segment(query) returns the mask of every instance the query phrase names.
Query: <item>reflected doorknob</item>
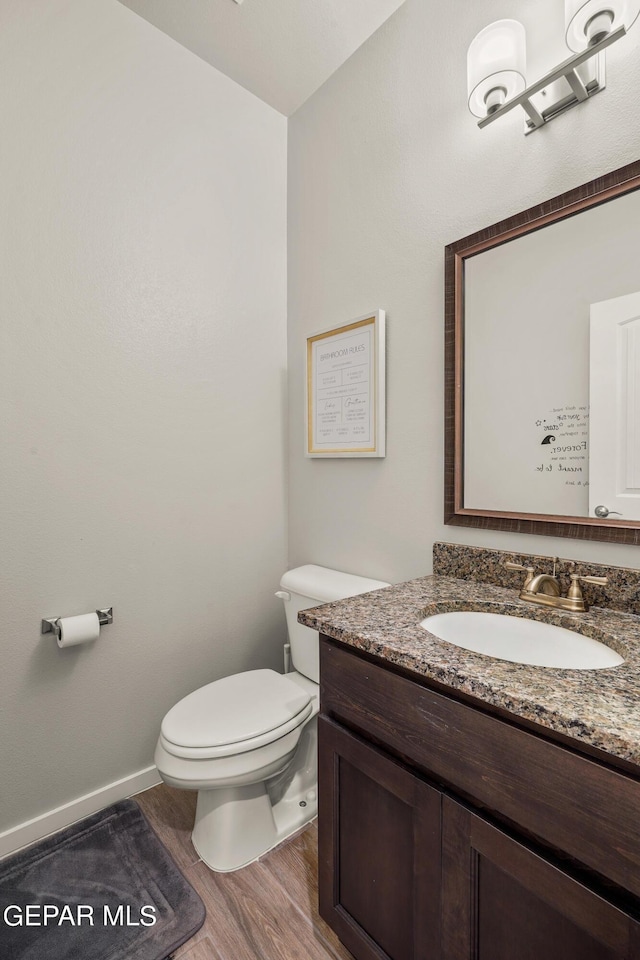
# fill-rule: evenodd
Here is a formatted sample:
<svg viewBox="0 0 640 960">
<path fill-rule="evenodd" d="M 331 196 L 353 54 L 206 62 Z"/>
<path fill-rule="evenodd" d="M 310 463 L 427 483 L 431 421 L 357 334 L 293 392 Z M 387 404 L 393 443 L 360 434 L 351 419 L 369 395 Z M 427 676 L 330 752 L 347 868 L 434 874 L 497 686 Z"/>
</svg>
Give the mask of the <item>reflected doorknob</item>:
<svg viewBox="0 0 640 960">
<path fill-rule="evenodd" d="M 611 511 L 604 505 L 597 505 L 594 509 L 595 516 L 602 519 L 606 518 L 610 515 L 616 514 L 614 515 L 622 516 L 622 514 L 616 511 Z"/>
</svg>

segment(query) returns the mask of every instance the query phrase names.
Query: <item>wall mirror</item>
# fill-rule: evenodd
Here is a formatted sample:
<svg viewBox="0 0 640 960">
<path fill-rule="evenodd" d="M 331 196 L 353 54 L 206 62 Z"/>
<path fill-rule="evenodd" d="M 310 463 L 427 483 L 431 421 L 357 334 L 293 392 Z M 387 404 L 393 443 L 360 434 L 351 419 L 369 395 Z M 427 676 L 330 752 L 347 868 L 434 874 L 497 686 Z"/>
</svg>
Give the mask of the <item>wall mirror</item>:
<svg viewBox="0 0 640 960">
<path fill-rule="evenodd" d="M 445 252 L 446 372 L 445 523 L 503 530 L 640 544 L 640 163 L 636 162 L 448 246 Z"/>
</svg>

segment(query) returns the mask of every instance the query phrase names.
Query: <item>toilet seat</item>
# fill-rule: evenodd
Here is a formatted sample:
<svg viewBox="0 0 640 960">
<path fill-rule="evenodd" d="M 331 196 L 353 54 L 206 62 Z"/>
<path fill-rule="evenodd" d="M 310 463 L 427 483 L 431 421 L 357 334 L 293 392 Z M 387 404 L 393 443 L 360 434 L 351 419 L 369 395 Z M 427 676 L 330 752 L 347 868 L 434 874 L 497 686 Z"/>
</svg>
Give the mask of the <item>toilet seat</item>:
<svg viewBox="0 0 640 960">
<path fill-rule="evenodd" d="M 208 759 L 231 756 L 253 750 L 279 739 L 303 724 L 312 712 L 313 704 L 309 692 L 285 676 L 270 670 L 255 670 L 233 675 L 213 682 L 191 693 L 172 708 L 162 722 L 160 742 L 169 755 L 191 759 Z"/>
</svg>

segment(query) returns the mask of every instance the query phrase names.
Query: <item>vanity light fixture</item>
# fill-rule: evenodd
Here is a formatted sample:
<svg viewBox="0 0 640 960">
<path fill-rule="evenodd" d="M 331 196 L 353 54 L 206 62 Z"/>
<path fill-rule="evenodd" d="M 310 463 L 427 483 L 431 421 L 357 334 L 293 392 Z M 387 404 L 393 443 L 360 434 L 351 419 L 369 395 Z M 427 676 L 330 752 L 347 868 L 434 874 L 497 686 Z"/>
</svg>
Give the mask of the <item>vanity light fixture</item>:
<svg viewBox="0 0 640 960">
<path fill-rule="evenodd" d="M 524 27 L 517 20 L 503 19 L 488 25 L 472 41 L 467 54 L 467 65 L 469 108 L 473 115 L 480 118 L 491 116 L 507 102 L 523 92 L 526 87 L 525 73 L 526 69 L 526 40 Z"/>
<path fill-rule="evenodd" d="M 467 61 L 469 108 L 472 114 L 479 118 L 478 126 L 482 128 L 519 105 L 525 112 L 525 134 L 532 132 L 571 107 L 590 98 L 605 87 L 605 48 L 624 36 L 640 14 L 640 0 L 565 0 L 566 43 L 575 54 L 561 63 L 536 82 L 527 87 L 525 78 L 526 44 L 524 26 L 515 20 L 500 20 L 484 28 L 473 40 L 468 50 Z"/>
<path fill-rule="evenodd" d="M 628 31 L 640 13 L 640 0 L 565 0 L 566 41 L 568 48 L 578 53 L 598 43 L 621 27 Z"/>
</svg>

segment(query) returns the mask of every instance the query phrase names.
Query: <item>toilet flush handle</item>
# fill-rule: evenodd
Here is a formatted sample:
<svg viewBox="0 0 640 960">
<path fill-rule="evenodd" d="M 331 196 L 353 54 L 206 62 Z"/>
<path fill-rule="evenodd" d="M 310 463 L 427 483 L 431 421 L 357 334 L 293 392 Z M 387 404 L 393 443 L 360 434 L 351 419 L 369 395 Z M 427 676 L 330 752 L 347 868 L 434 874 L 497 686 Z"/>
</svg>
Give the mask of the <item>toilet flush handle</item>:
<svg viewBox="0 0 640 960">
<path fill-rule="evenodd" d="M 286 591 L 276 591 L 275 596 L 283 600 L 287 601 L 291 600 L 291 594 Z"/>
</svg>

